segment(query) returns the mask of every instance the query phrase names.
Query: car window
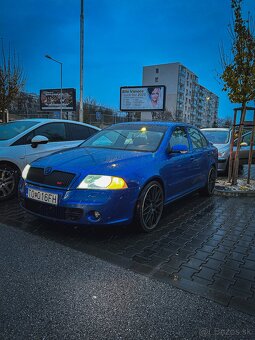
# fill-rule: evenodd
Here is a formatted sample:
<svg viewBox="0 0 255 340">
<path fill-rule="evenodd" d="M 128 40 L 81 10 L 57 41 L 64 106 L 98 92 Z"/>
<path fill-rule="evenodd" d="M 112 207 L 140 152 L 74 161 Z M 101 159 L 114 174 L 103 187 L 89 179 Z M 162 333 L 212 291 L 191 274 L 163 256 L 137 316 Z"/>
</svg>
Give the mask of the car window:
<svg viewBox="0 0 255 340">
<path fill-rule="evenodd" d="M 204 136 L 196 129 L 192 128 L 188 128 L 190 138 L 192 143 L 193 149 L 196 149 L 206 147 L 208 145 L 206 140 Z"/>
<path fill-rule="evenodd" d="M 67 123 L 69 124 L 66 124 L 69 130 L 70 136 L 69 140 L 85 140 L 89 137 L 91 136 L 91 132 L 89 127 L 78 124 L 71 123 Z"/>
<path fill-rule="evenodd" d="M 65 141 L 66 139 L 65 123 L 49 123 L 42 126 L 41 126 L 34 131 L 34 136 L 39 135 L 40 135 L 44 136 L 48 138 L 50 142 L 56 142 Z"/>
<path fill-rule="evenodd" d="M 250 145 L 251 133 L 248 134 L 244 136 L 243 137 L 242 143 L 243 142 L 247 143 L 247 145 Z"/>
<path fill-rule="evenodd" d="M 115 145 L 116 142 L 119 136 L 119 134 L 112 130 L 110 130 L 105 134 L 99 137 L 99 138 L 92 142 L 91 146 L 101 146 L 105 147 L 106 146 L 110 146 Z"/>
<path fill-rule="evenodd" d="M 186 130 L 182 127 L 177 127 L 173 132 L 169 142 L 170 148 L 171 148 L 176 145 L 184 145 L 188 147 L 189 150 L 189 143 Z"/>
<path fill-rule="evenodd" d="M 3 124 L 0 125 L 0 140 L 7 140 L 15 137 L 27 130 L 38 123 L 38 121 L 29 121 L 23 120 L 25 121 L 19 121 L 11 122 Z"/>
<path fill-rule="evenodd" d="M 210 142 L 214 144 L 227 144 L 229 140 L 230 135 L 229 131 L 221 130 L 202 130 L 203 133 Z"/>
</svg>

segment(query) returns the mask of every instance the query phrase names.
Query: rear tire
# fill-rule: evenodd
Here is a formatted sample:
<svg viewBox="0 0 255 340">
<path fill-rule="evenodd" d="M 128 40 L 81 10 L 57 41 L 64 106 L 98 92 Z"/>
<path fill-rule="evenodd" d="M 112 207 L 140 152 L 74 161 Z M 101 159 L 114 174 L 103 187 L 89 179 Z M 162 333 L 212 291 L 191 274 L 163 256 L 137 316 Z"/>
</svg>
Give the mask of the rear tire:
<svg viewBox="0 0 255 340">
<path fill-rule="evenodd" d="M 0 201 L 5 201 L 12 198 L 13 197 L 17 194 L 18 185 L 20 177 L 20 174 L 18 169 L 11 165 L 5 163 L 1 163 L 3 164 L 0 164 Z"/>
<path fill-rule="evenodd" d="M 207 182 L 205 186 L 205 187 L 200 190 L 200 194 L 203 196 L 212 196 L 215 188 L 215 184 L 217 176 L 217 173 L 215 167 L 211 167 L 209 172 L 208 175 Z"/>
<path fill-rule="evenodd" d="M 159 182 L 156 181 L 152 181 L 145 186 L 140 195 L 137 203 L 135 219 L 137 224 L 142 231 L 146 232 L 150 232 L 156 228 L 158 224 L 162 214 L 164 205 L 164 196 L 163 189 Z"/>
</svg>

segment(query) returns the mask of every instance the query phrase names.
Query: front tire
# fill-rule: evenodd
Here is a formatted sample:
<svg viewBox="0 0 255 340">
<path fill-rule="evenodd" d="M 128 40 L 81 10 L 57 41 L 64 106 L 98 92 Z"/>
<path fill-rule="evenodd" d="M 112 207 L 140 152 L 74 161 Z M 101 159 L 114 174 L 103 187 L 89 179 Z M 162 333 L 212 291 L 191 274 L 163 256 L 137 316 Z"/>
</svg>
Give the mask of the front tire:
<svg viewBox="0 0 255 340">
<path fill-rule="evenodd" d="M 212 196 L 214 192 L 217 175 L 217 173 L 215 167 L 211 167 L 209 172 L 208 175 L 207 182 L 205 186 L 205 187 L 200 190 L 200 194 L 203 196 Z"/>
<path fill-rule="evenodd" d="M 152 181 L 145 186 L 140 195 L 139 199 L 137 203 L 135 220 L 141 230 L 142 229 L 145 232 L 150 232 L 156 228 L 158 224 L 162 214 L 164 205 L 164 196 L 163 189 L 159 182 L 155 181 Z"/>
<path fill-rule="evenodd" d="M 4 163 L 0 164 L 0 201 L 4 201 L 10 199 L 16 195 L 20 176 L 18 170 L 14 167 L 8 164 Z"/>
</svg>

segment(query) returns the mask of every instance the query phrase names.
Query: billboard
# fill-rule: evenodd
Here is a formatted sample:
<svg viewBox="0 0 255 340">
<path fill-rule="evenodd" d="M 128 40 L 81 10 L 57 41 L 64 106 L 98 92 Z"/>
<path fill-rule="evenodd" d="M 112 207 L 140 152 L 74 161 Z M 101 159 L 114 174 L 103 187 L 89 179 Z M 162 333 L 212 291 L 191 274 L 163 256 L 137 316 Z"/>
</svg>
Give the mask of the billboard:
<svg viewBox="0 0 255 340">
<path fill-rule="evenodd" d="M 165 89 L 166 89 L 164 85 L 159 85 L 157 86 L 143 86 L 121 87 L 120 90 L 120 110 L 123 111 L 165 111 Z"/>
<path fill-rule="evenodd" d="M 57 110 L 61 110 L 61 89 L 43 89 L 45 90 L 40 90 L 40 109 L 43 110 L 49 111 L 50 110 L 56 111 Z M 63 89 L 62 90 L 62 110 L 72 111 L 76 111 L 76 92 L 74 88 L 65 88 Z"/>
</svg>

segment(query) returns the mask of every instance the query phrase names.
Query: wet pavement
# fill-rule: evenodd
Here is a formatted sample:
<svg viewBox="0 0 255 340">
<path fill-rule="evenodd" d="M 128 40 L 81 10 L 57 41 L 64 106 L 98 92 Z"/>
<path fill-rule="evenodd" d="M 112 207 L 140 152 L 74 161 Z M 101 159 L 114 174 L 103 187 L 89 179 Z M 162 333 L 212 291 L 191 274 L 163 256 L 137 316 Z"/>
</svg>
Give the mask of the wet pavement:
<svg viewBox="0 0 255 340">
<path fill-rule="evenodd" d="M 97 257 L 125 268 L 143 274 L 151 279 L 157 279 L 171 285 L 249 314 L 255 315 L 255 198 L 249 197 L 221 197 L 203 198 L 195 194 L 166 207 L 159 228 L 150 234 L 144 234 L 137 231 L 133 226 L 127 227 L 96 228 L 78 227 L 61 224 L 56 224 L 43 221 L 23 212 L 16 200 L 0 204 L 1 217 L 0 222 L 48 240 L 52 240 L 66 246 Z"/>
</svg>

